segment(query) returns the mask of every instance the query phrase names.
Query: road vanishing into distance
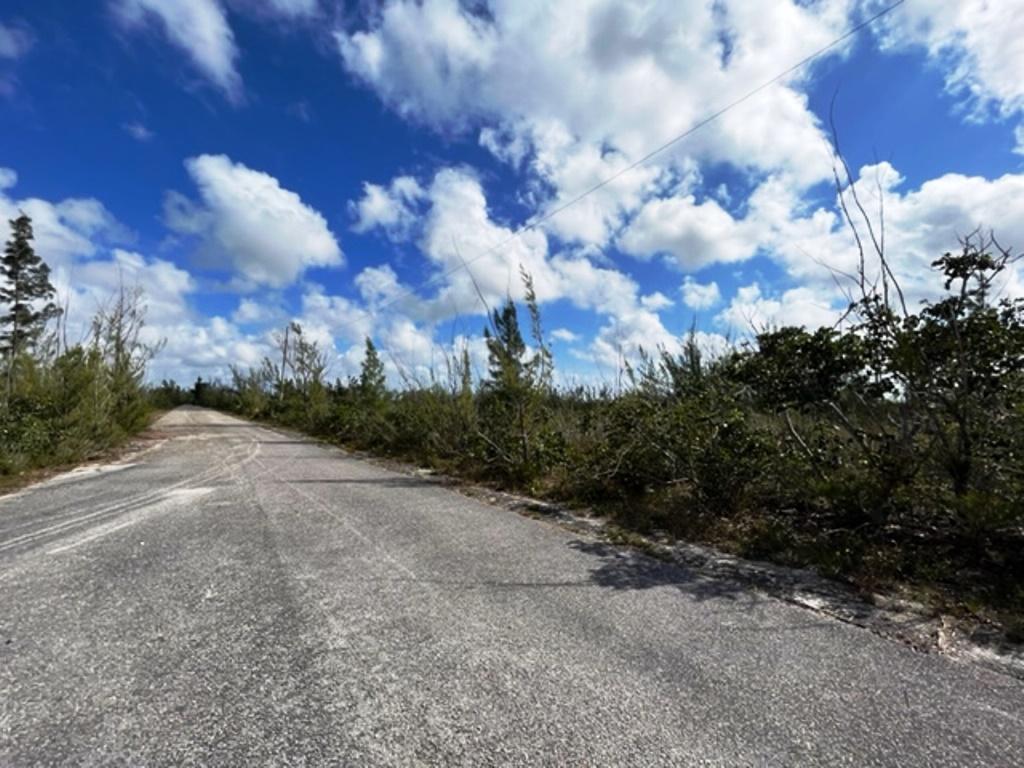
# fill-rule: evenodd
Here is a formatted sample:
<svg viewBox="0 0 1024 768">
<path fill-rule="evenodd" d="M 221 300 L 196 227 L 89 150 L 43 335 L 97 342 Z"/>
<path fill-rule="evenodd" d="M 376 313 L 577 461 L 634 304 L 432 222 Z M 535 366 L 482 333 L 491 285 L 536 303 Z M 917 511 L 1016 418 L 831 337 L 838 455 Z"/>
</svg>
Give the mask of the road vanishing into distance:
<svg viewBox="0 0 1024 768">
<path fill-rule="evenodd" d="M 0 766 L 371 765 L 1024 766 L 1024 683 L 912 649 L 733 584 L 715 581 L 486 504 L 300 438 L 205 410 L 181 408 L 155 425 L 167 440 L 124 464 L 77 471 L 0 500 Z"/>
</svg>

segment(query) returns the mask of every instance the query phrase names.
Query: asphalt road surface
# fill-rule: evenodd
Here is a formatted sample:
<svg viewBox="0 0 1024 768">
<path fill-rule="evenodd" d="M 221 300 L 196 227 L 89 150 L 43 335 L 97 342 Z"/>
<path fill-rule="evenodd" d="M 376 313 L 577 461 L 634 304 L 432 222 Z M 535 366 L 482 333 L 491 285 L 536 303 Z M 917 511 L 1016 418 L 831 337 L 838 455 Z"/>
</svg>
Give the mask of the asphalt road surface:
<svg viewBox="0 0 1024 768">
<path fill-rule="evenodd" d="M 0 500 L 0 766 L 76 765 L 383 765 L 1024 766 L 1024 683 L 927 654 L 770 598 L 579 537 L 548 523 L 525 518 L 304 440 L 208 411 L 182 408 L 157 423 L 169 439 L 125 466 L 79 471 Z"/>
</svg>

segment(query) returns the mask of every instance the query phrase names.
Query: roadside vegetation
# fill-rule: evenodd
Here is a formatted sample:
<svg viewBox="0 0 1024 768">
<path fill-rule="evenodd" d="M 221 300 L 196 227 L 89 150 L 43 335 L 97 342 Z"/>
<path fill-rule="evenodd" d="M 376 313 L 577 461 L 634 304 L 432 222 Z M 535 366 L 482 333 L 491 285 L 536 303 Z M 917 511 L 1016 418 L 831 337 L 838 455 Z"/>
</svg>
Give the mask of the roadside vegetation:
<svg viewBox="0 0 1024 768">
<path fill-rule="evenodd" d="M 1024 301 L 1000 293 L 1014 258 L 992 238 L 973 234 L 932 264 L 946 291 L 938 299 L 910 308 L 877 243 L 873 271 L 862 257 L 845 320 L 832 329 L 770 328 L 710 359 L 691 334 L 677 352 L 649 350 L 625 370 L 623 387 L 558 387 L 530 275 L 524 274 L 525 301 L 489 309 L 484 333 L 488 354 L 486 371 L 473 371 L 468 350 L 455 351 L 425 382 L 405 374 L 402 388 L 388 387 L 382 355 L 369 338 L 359 376 L 329 381 L 329 356 L 294 322 L 275 336 L 277 352 L 252 369 L 232 368 L 230 382 L 197 382 L 190 390 L 168 381 L 146 389 L 145 368 L 158 349 L 143 342 L 144 308 L 140 291 L 123 288 L 98 308 L 84 340 L 70 344 L 47 266 L 33 251 L 30 219 L 16 218 L 0 266 L 0 356 L 3 362 L 0 404 L 0 482 L 26 469 L 72 463 L 109 448 L 146 425 L 151 411 L 190 402 L 292 427 L 338 444 L 412 462 L 466 479 L 593 509 L 625 529 L 707 543 L 741 555 L 814 568 L 869 591 L 901 589 L 936 606 L 999 623 L 1015 639 L 1024 641 Z"/>
<path fill-rule="evenodd" d="M 1024 301 L 999 295 L 1013 258 L 994 241 L 973 236 L 932 264 L 947 289 L 940 299 L 913 309 L 907 306 L 880 250 L 878 277 L 871 283 L 863 266 L 845 323 L 813 331 L 795 327 L 767 329 L 723 355 L 708 360 L 691 335 L 678 355 L 653 349 L 626 371 L 626 388 L 558 388 L 530 279 L 526 275 L 526 323 L 512 300 L 489 312 L 485 333 L 490 365 L 477 377 L 465 350 L 452 356 L 429 382 L 388 389 L 380 354 L 369 338 L 360 376 L 328 382 L 328 357 L 294 323 L 277 336 L 279 354 L 255 369 L 233 369 L 231 383 L 199 383 L 189 392 L 167 383 L 158 392 L 167 403 L 192 402 L 286 425 L 350 447 L 415 462 L 456 476 L 596 509 L 625 528 L 709 543 L 744 556 L 812 567 L 870 591 L 903 588 L 933 604 L 998 622 L 1018 641 L 1024 632 Z"/>
<path fill-rule="evenodd" d="M 144 309 L 140 290 L 123 287 L 96 311 L 84 339 L 70 344 L 63 309 L 56 305 L 49 267 L 34 250 L 32 224 L 28 216 L 22 215 L 10 222 L 11 233 L 0 262 L 0 369 L 3 379 L 0 394 L 0 486 L 24 470 L 74 463 L 111 448 L 146 425 L 151 405 L 144 387 L 145 368 L 157 349 L 142 342 Z"/>
</svg>

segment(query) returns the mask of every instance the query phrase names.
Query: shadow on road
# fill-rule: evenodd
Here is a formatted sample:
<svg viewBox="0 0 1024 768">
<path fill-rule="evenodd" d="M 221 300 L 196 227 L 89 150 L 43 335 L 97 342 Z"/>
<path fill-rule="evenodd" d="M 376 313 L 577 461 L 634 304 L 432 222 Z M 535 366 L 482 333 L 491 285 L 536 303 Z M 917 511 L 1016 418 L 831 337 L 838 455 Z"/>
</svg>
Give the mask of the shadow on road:
<svg viewBox="0 0 1024 768">
<path fill-rule="evenodd" d="M 687 627 L 687 634 L 718 634 L 723 631 L 733 634 L 776 633 L 780 632 L 821 630 L 831 626 L 831 620 L 806 613 L 801 620 L 756 618 L 750 612 L 772 599 L 741 582 L 703 575 L 678 565 L 662 562 L 640 552 L 605 543 L 577 539 L 567 543 L 570 548 L 599 559 L 599 563 L 590 570 L 590 585 L 617 591 L 630 590 L 644 590 L 656 587 L 671 587 L 697 602 L 716 600 L 726 601 L 719 610 L 702 610 L 702 616 L 709 620 L 716 617 L 707 628 Z"/>
<path fill-rule="evenodd" d="M 591 569 L 590 578 L 595 585 L 615 590 L 641 590 L 664 586 L 672 586 L 698 600 L 723 599 L 748 602 L 752 605 L 761 602 L 763 598 L 742 583 L 723 579 L 714 579 L 697 574 L 681 566 L 660 561 L 641 552 L 602 542 L 574 540 L 567 545 L 572 549 L 599 559 L 599 563 Z"/>
</svg>

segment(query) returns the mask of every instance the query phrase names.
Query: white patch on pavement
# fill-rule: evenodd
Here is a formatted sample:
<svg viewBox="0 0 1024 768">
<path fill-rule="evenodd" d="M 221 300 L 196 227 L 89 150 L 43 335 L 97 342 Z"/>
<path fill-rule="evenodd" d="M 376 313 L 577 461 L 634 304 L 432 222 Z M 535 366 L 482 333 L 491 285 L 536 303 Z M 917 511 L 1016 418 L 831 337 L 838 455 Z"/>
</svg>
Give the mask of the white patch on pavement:
<svg viewBox="0 0 1024 768">
<path fill-rule="evenodd" d="M 40 485 L 55 485 L 67 482 L 71 482 L 92 477 L 99 475 L 122 470 L 130 468 L 139 465 L 133 461 L 132 463 L 118 463 L 91 465 L 81 466 L 44 481 Z"/>
<path fill-rule="evenodd" d="M 132 516 L 128 520 L 101 526 L 92 530 L 85 536 L 68 543 L 46 551 L 49 556 L 65 552 L 135 524 L 165 507 L 174 506 L 200 498 L 214 491 L 213 487 L 200 487 L 198 488 L 182 488 L 173 490 L 163 494 L 163 498 L 149 505 L 133 510 Z"/>
</svg>

